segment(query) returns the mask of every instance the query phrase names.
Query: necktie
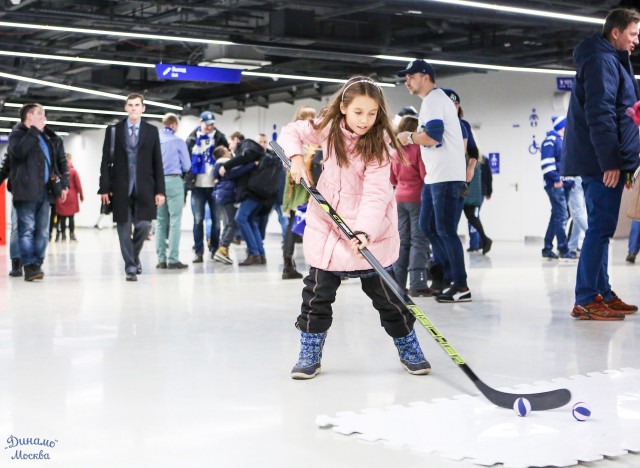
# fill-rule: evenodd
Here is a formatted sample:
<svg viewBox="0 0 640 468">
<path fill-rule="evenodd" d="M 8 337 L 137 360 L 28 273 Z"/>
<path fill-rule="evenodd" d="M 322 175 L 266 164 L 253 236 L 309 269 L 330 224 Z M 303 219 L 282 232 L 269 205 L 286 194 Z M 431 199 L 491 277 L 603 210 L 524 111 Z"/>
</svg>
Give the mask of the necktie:
<svg viewBox="0 0 640 468">
<path fill-rule="evenodd" d="M 131 127 L 130 142 L 132 146 L 132 147 L 136 147 L 138 143 L 137 127 L 133 126 Z"/>
</svg>

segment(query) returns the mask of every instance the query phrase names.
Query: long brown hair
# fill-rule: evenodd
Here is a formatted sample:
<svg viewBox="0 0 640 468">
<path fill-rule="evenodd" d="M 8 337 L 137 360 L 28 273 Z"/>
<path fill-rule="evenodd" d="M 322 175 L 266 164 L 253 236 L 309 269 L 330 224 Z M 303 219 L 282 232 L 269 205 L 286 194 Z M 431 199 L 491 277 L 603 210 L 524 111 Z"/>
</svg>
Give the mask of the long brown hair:
<svg viewBox="0 0 640 468">
<path fill-rule="evenodd" d="M 345 148 L 341 125 L 345 118 L 340 109 L 341 102 L 347 108 L 357 96 L 367 96 L 374 100 L 378 106 L 378 110 L 374 124 L 367 132 L 359 138 L 355 146 L 354 151 L 361 156 L 366 165 L 374 161 L 381 165 L 389 161 L 391 156 L 389 147 L 385 141 L 388 137 L 392 146 L 402 156 L 401 146 L 394 134 L 387 110 L 386 102 L 382 91 L 372 78 L 363 76 L 355 76 L 348 80 L 333 98 L 331 103 L 320 112 L 318 121 L 314 125 L 314 129 L 319 132 L 329 125 L 328 148 L 328 153 L 335 151 L 337 162 L 340 167 L 349 167 L 349 160 Z"/>
</svg>

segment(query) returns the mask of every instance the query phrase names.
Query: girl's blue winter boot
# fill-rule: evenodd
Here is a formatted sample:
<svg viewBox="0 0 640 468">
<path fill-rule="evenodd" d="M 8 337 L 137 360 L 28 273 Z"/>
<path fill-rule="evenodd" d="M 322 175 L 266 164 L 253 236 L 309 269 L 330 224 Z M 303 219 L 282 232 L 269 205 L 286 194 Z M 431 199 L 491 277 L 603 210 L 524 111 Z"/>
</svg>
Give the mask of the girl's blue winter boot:
<svg viewBox="0 0 640 468">
<path fill-rule="evenodd" d="M 298 361 L 292 370 L 291 375 L 292 379 L 310 379 L 316 376 L 321 371 L 321 364 L 322 350 L 327 333 L 313 333 L 301 332 L 301 348 Z"/>
<path fill-rule="evenodd" d="M 399 338 L 394 338 L 394 343 L 398 350 L 401 362 L 403 366 L 410 374 L 419 375 L 423 375 L 431 372 L 431 367 L 429 363 L 425 358 L 421 349 L 414 330 L 413 329 L 410 333 L 403 337 Z"/>
</svg>

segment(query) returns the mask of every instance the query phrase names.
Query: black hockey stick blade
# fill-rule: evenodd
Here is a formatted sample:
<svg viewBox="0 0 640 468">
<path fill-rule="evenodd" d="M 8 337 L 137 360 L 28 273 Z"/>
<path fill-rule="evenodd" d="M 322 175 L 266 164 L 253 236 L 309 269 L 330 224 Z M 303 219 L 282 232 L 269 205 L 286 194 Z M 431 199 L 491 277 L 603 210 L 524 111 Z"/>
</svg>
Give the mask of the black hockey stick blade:
<svg viewBox="0 0 640 468">
<path fill-rule="evenodd" d="M 567 389 L 558 389 L 540 393 L 518 394 L 503 392 L 492 388 L 484 383 L 471 369 L 464 360 L 419 308 L 366 247 L 360 251 L 364 257 L 376 271 L 399 299 L 426 329 L 440 346 L 471 380 L 478 389 L 487 399 L 498 407 L 507 408 L 512 408 L 517 398 L 526 398 L 530 403 L 533 411 L 547 410 L 562 407 L 571 401 L 571 392 Z M 300 180 L 303 186 L 349 239 L 356 236 L 315 187 L 309 186 L 306 181 Z M 290 169 L 291 163 L 281 146 L 273 140 L 270 145 L 286 167 Z"/>
</svg>

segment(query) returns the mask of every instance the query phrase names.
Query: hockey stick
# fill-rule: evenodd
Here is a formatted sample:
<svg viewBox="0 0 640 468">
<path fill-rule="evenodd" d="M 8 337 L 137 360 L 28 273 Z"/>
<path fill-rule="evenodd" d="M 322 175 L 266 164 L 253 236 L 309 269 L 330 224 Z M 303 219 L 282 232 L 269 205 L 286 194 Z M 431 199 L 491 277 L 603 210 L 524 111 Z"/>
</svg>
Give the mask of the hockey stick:
<svg viewBox="0 0 640 468">
<path fill-rule="evenodd" d="M 562 407 L 571 401 L 571 392 L 567 389 L 559 389 L 540 393 L 528 394 L 515 394 L 498 391 L 485 384 L 471 369 L 457 352 L 411 299 L 400 287 L 394 279 L 384 268 L 367 248 L 363 248 L 360 252 L 381 277 L 398 298 L 427 330 L 441 347 L 449 356 L 464 372 L 485 397 L 495 405 L 505 408 L 512 408 L 515 400 L 522 397 L 529 400 L 532 410 L 547 410 Z M 349 240 L 355 237 L 352 231 L 345 223 L 316 188 L 308 185 L 305 180 L 301 180 L 302 185 L 327 213 Z M 287 168 L 291 169 L 291 163 L 281 146 L 273 140 L 270 145 Z"/>
</svg>

